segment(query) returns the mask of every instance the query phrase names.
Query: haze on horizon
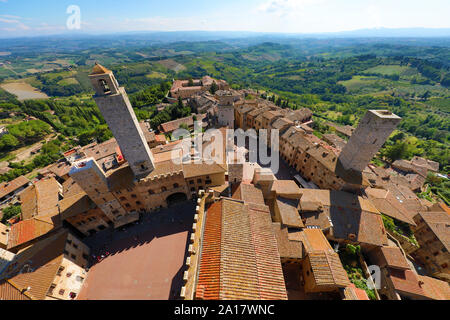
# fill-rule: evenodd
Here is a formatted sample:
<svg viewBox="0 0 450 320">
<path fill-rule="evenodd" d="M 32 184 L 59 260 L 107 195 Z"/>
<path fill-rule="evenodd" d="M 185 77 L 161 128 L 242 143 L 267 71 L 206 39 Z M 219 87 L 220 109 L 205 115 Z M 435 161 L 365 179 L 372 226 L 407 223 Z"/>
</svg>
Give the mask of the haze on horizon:
<svg viewBox="0 0 450 320">
<path fill-rule="evenodd" d="M 61 34 L 80 33 L 93 34 L 141 31 L 236 31 L 294 33 L 319 33 L 338 32 L 363 29 L 396 28 L 450 28 L 450 0 L 395 0 L 308 0 L 229 0 L 222 2 L 199 0 L 186 1 L 178 0 L 163 2 L 156 0 L 132 0 L 116 2 L 112 5 L 106 0 L 91 1 L 85 0 L 40 0 L 37 8 L 35 1 L 0 0 L 0 38 Z M 81 30 L 67 30 L 66 23 L 68 17 L 67 8 L 71 5 L 78 5 L 81 11 Z"/>
</svg>

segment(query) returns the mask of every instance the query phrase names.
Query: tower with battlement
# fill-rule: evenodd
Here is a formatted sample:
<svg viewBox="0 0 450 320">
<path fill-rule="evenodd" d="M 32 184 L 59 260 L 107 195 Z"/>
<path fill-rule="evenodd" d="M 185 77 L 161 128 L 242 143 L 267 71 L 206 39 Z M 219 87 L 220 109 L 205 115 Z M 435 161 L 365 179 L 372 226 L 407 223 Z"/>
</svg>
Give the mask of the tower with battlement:
<svg viewBox="0 0 450 320">
<path fill-rule="evenodd" d="M 401 120 L 401 118 L 387 110 L 369 110 L 362 119 L 339 156 L 340 163 L 345 170 L 351 171 L 362 172 L 374 157 L 398 125 Z"/>
<path fill-rule="evenodd" d="M 114 136 L 116 139 L 125 158 L 128 162 L 133 172 L 136 179 L 141 179 L 145 177 L 154 170 L 154 159 L 145 138 L 124 88 L 120 87 L 112 72 L 97 63 L 93 68 L 93 72 L 89 75 L 92 85 L 96 92 L 94 99 Z"/>
</svg>

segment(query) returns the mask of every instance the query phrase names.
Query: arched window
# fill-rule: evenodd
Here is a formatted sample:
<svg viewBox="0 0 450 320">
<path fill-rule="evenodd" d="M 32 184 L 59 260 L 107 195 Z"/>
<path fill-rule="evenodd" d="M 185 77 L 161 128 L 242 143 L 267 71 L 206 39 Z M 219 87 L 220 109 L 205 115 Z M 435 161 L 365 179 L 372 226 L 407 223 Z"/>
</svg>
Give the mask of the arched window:
<svg viewBox="0 0 450 320">
<path fill-rule="evenodd" d="M 178 188 L 179 188 L 179 184 L 175 183 L 173 186 L 175 189 Z"/>
<path fill-rule="evenodd" d="M 162 192 L 166 192 L 167 190 L 167 188 L 165 187 L 163 187 L 161 188 Z"/>
<path fill-rule="evenodd" d="M 99 82 L 100 87 L 103 89 L 104 93 L 108 93 L 111 92 L 111 91 L 107 83 L 104 79 L 100 79 Z"/>
<path fill-rule="evenodd" d="M 148 190 L 148 192 L 150 195 L 154 195 L 156 193 L 152 190 Z"/>
</svg>

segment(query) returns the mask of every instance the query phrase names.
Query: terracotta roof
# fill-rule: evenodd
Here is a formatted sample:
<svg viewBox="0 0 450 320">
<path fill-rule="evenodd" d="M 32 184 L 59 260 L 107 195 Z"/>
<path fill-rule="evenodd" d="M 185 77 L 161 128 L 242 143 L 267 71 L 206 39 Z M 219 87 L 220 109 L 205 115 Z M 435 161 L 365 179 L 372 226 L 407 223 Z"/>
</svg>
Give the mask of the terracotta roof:
<svg viewBox="0 0 450 320">
<path fill-rule="evenodd" d="M 298 200 L 286 199 L 287 198 L 277 197 L 276 204 L 280 213 L 282 225 L 293 228 L 303 228 L 304 226 L 299 213 L 298 208 Z"/>
<path fill-rule="evenodd" d="M 27 193 L 20 197 L 22 205 L 23 205 L 22 214 L 24 220 L 29 219 L 35 216 L 48 215 L 52 213 L 57 209 L 57 205 L 59 201 L 59 195 L 62 188 L 60 184 L 53 178 L 48 178 L 37 181 L 27 189 Z M 35 204 L 30 203 L 34 200 Z"/>
<path fill-rule="evenodd" d="M 272 129 L 276 129 L 281 130 L 284 128 L 285 128 L 294 124 L 291 120 L 284 118 L 280 118 L 276 120 L 275 120 L 271 126 Z"/>
<path fill-rule="evenodd" d="M 65 247 L 68 233 L 67 231 L 61 231 L 49 239 L 48 238 L 45 246 L 37 246 L 42 250 L 36 250 L 32 247 L 25 250 L 34 250 L 34 255 L 30 259 L 30 264 L 31 272 L 19 273 L 6 281 L 21 292 L 24 291 L 26 296 L 34 300 L 44 300 L 60 266 L 64 255 L 63 251 Z M 30 289 L 26 291 L 29 286 Z"/>
<path fill-rule="evenodd" d="M 53 217 L 43 216 L 39 218 L 34 218 L 27 220 L 21 221 L 18 223 L 12 225 L 9 233 L 8 242 L 8 250 L 33 240 L 46 234 L 55 228 L 55 223 L 58 227 L 60 223 L 59 217 Z M 55 222 L 51 223 L 53 219 Z"/>
<path fill-rule="evenodd" d="M 69 172 L 71 168 L 71 164 L 68 164 L 70 163 L 63 161 L 65 162 L 59 162 L 51 165 L 47 167 L 47 170 L 52 173 L 54 173 L 57 177 L 61 177 L 61 178 L 69 174 Z"/>
<path fill-rule="evenodd" d="M 411 161 L 412 164 L 414 165 L 423 167 L 429 170 L 434 172 L 438 172 L 439 170 L 439 163 L 434 161 L 419 157 L 415 156 Z"/>
<path fill-rule="evenodd" d="M 344 148 L 347 142 L 343 139 L 335 134 L 324 134 L 323 137 L 324 141 L 328 142 L 329 143 L 338 149 L 341 150 Z"/>
<path fill-rule="evenodd" d="M 303 243 L 305 250 L 307 254 L 310 253 L 317 251 L 322 251 L 333 250 L 331 246 L 322 231 L 323 230 L 317 229 L 305 229 L 302 231 L 304 236 L 303 239 Z"/>
<path fill-rule="evenodd" d="M 370 300 L 365 290 L 358 288 L 352 283 L 347 287 L 345 289 L 344 294 L 346 298 L 345 300 Z"/>
<path fill-rule="evenodd" d="M 222 166 L 216 163 L 210 164 L 199 164 L 191 163 L 189 164 L 184 164 L 182 165 L 184 176 L 186 179 L 203 176 L 208 175 L 212 175 L 216 174 L 225 173 L 226 171 Z"/>
<path fill-rule="evenodd" d="M 0 198 L 2 198 L 26 185 L 31 182 L 25 177 L 21 176 L 9 182 L 4 182 L 0 183 Z"/>
<path fill-rule="evenodd" d="M 169 133 L 179 129 L 181 124 L 185 124 L 189 127 L 190 127 L 194 126 L 194 122 L 193 115 L 191 115 L 191 116 L 179 119 L 164 123 L 159 126 L 159 130 L 164 133 Z M 207 116 L 205 115 L 200 114 L 198 115 L 194 115 L 197 117 L 197 121 L 203 121 L 203 119 Z"/>
<path fill-rule="evenodd" d="M 318 226 L 324 229 L 331 228 L 330 235 L 336 239 L 349 240 L 356 242 L 364 243 L 381 246 L 387 243 L 387 238 L 382 219 L 380 214 L 370 201 L 349 193 L 340 191 L 301 189 L 302 195 L 300 202 L 300 208 L 302 217 L 306 219 L 305 226 Z"/>
<path fill-rule="evenodd" d="M 308 256 L 315 282 L 317 286 L 334 286 L 344 288 L 351 284 L 347 274 L 343 267 L 338 254 L 331 250 L 332 251 L 317 251 L 309 253 Z"/>
<path fill-rule="evenodd" d="M 222 202 L 216 202 L 211 205 L 207 212 L 205 224 L 205 231 L 203 239 L 201 258 L 199 264 L 199 271 L 196 294 L 196 299 L 213 300 L 219 300 L 220 296 L 220 290 L 221 284 L 220 279 L 221 267 L 220 263 L 221 259 L 221 240 L 220 236 L 222 233 Z"/>
<path fill-rule="evenodd" d="M 370 200 L 377 209 L 379 211 L 383 214 L 409 224 L 411 225 L 415 225 L 414 220 L 410 217 L 408 212 L 405 206 L 395 197 L 394 197 L 393 193 L 388 190 L 381 189 L 367 188 L 365 191 L 368 196 Z"/>
<path fill-rule="evenodd" d="M 140 122 L 139 124 L 143 133 L 147 143 L 150 143 L 156 141 L 156 136 L 154 132 L 149 130 L 151 129 L 149 124 L 146 122 Z"/>
<path fill-rule="evenodd" d="M 410 294 L 421 296 L 425 296 L 425 292 L 423 288 L 419 285 L 419 279 L 417 274 L 411 270 L 400 270 L 389 268 L 390 278 L 392 282 L 395 289 L 401 293 L 405 293 Z"/>
<path fill-rule="evenodd" d="M 26 295 L 21 293 L 19 289 L 14 286 L 7 281 L 0 281 L 0 300 L 7 300 L 11 301 L 12 300 L 31 300 L 31 298 L 30 297 Z"/>
<path fill-rule="evenodd" d="M 384 247 L 379 247 L 371 251 L 371 255 L 373 262 L 382 267 L 389 267 L 397 269 L 404 270 L 411 269 L 407 261 L 400 248 L 396 247 L 386 246 L 382 246 Z"/>
<path fill-rule="evenodd" d="M 222 198 L 219 203 L 211 206 L 206 215 L 206 222 L 203 239 L 210 239 L 203 242 L 202 248 L 199 278 L 203 281 L 197 285 L 197 297 L 205 299 L 233 300 L 237 299 L 248 300 L 272 300 L 287 299 L 287 297 L 277 244 L 273 231 L 269 210 L 266 206 L 252 204 L 246 205 L 240 201 Z M 207 261 L 207 265 L 203 265 L 203 261 Z M 208 225 L 208 220 L 213 223 Z M 219 273 L 221 278 L 216 278 Z"/>
<path fill-rule="evenodd" d="M 83 147 L 81 150 L 86 156 L 86 158 L 90 158 L 91 157 L 95 159 L 97 161 L 106 157 L 116 154 L 116 150 L 119 146 L 115 138 L 113 138 L 100 144 L 94 143 Z"/>
<path fill-rule="evenodd" d="M 301 241 L 294 241 L 289 239 L 289 232 L 287 227 L 282 227 L 280 223 L 272 223 L 272 227 L 277 241 L 278 246 L 278 250 L 281 258 L 294 259 L 303 259 L 303 247 Z"/>
<path fill-rule="evenodd" d="M 275 194 L 279 196 L 288 197 L 294 195 L 299 195 L 301 190 L 296 183 L 292 180 L 275 180 L 272 185 L 271 190 L 271 192 L 275 192 Z"/>
<path fill-rule="evenodd" d="M 235 199 L 241 200 L 245 202 L 246 203 L 265 204 L 263 195 L 261 190 L 254 186 L 255 185 L 245 183 L 241 183 L 237 188 L 232 197 Z"/>
<path fill-rule="evenodd" d="M 422 288 L 425 292 L 425 296 L 434 300 L 450 300 L 450 287 L 448 283 L 431 277 L 425 276 L 421 276 L 417 276 L 422 283 Z"/>
<path fill-rule="evenodd" d="M 90 75 L 97 75 L 102 74 L 111 73 L 112 71 L 108 69 L 97 63 L 95 63 L 95 64 L 92 71 Z"/>
<path fill-rule="evenodd" d="M 69 197 L 74 195 L 81 194 L 85 193 L 83 189 L 70 177 L 70 178 L 63 183 L 63 193 L 64 197 Z"/>
</svg>

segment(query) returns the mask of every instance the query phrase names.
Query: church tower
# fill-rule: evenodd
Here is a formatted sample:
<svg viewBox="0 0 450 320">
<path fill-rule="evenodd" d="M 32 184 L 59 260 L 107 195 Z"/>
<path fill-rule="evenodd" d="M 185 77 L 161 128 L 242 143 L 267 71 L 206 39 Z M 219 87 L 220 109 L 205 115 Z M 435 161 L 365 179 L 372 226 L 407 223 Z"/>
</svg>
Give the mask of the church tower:
<svg viewBox="0 0 450 320">
<path fill-rule="evenodd" d="M 154 170 L 154 160 L 151 152 L 124 88 L 120 87 L 112 72 L 99 64 L 95 64 L 93 71 L 89 76 L 96 93 L 93 97 L 114 136 L 116 139 L 125 158 L 128 162 L 133 172 L 136 179 L 141 179 L 145 177 Z"/>
</svg>

